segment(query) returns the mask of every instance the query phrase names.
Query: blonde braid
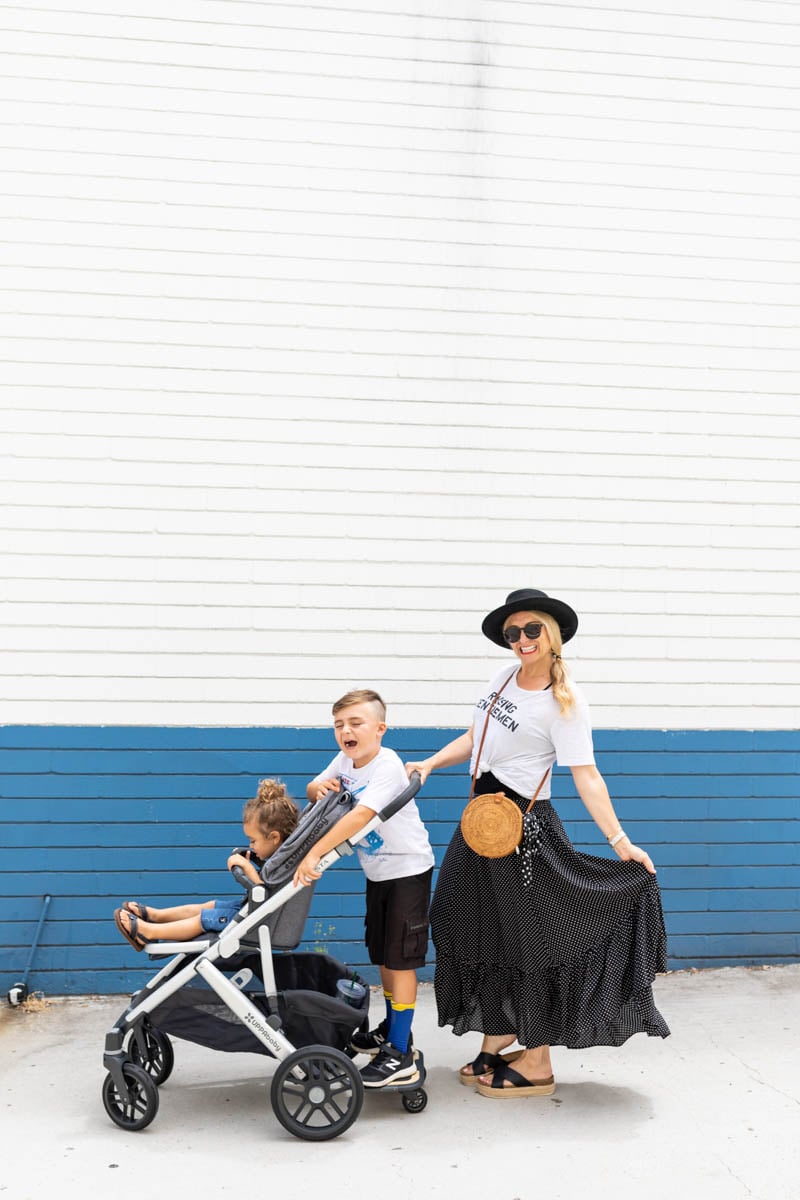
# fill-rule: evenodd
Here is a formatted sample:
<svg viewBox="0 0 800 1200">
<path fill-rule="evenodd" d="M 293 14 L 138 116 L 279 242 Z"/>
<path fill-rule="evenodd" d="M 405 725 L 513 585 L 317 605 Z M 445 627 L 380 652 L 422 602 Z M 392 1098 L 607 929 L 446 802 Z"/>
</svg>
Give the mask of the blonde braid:
<svg viewBox="0 0 800 1200">
<path fill-rule="evenodd" d="M 548 614 L 534 612 L 535 619 L 543 623 L 547 629 L 551 646 L 551 657 L 550 678 L 554 697 L 559 704 L 560 712 L 563 717 L 568 717 L 574 709 L 576 702 L 566 665 L 561 657 L 562 641 L 560 629 L 555 619 Z"/>
<path fill-rule="evenodd" d="M 554 697 L 559 704 L 561 715 L 567 717 L 575 706 L 575 698 L 573 694 L 567 669 L 560 655 L 554 652 L 551 670 L 551 678 Z"/>
</svg>

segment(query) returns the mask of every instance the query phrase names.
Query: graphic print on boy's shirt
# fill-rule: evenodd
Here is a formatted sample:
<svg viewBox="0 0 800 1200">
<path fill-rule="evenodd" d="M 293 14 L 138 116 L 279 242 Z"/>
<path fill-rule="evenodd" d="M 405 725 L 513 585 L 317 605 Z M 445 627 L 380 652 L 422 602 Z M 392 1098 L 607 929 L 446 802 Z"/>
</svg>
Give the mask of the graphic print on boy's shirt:
<svg viewBox="0 0 800 1200">
<path fill-rule="evenodd" d="M 384 845 L 384 841 L 377 830 L 373 830 L 354 845 L 363 853 L 369 855 L 376 855 Z M 366 790 L 367 784 L 358 785 L 355 779 L 342 772 L 340 776 L 342 786 L 353 796 L 354 800 L 359 803 L 359 795 Z"/>
</svg>

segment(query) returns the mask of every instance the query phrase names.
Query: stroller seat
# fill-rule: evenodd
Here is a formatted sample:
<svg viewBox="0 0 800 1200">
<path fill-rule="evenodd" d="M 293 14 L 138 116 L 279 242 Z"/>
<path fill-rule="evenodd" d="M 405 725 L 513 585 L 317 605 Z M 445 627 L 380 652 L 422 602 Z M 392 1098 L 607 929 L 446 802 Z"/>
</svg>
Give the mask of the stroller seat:
<svg viewBox="0 0 800 1200">
<path fill-rule="evenodd" d="M 330 793 L 315 804 L 310 804 L 302 811 L 296 828 L 260 868 L 264 889 L 254 886 L 238 868 L 233 869 L 235 876 L 248 893 L 237 921 L 274 896 L 293 879 L 296 868 L 310 850 L 353 806 L 354 800 L 348 791 Z M 264 917 L 273 950 L 293 950 L 300 944 L 312 901 L 316 883 L 294 890 L 280 907 L 265 912 Z M 145 947 L 150 958 L 203 952 L 235 928 L 235 922 L 218 934 L 212 934 L 186 942 L 149 942 Z M 244 934 L 242 942 L 258 946 L 258 927 Z"/>
</svg>

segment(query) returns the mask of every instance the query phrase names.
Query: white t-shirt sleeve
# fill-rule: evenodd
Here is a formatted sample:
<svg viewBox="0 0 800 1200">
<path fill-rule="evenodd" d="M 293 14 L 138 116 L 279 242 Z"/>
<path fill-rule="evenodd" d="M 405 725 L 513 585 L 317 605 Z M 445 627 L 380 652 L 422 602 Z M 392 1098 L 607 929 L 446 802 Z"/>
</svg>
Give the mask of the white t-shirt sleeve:
<svg viewBox="0 0 800 1200">
<path fill-rule="evenodd" d="M 326 768 L 313 778 L 312 782 L 316 782 L 328 778 L 339 778 L 344 765 L 345 757 L 343 753 L 339 752 Z"/>
<path fill-rule="evenodd" d="M 583 698 L 579 694 L 576 698 L 576 705 L 568 717 L 562 717 L 560 711 L 554 718 L 550 731 L 558 765 L 569 767 L 595 764 L 593 746 L 591 722 L 588 706 Z"/>
<path fill-rule="evenodd" d="M 378 815 L 403 789 L 407 783 L 404 769 L 398 757 L 393 754 L 385 757 L 381 756 L 369 778 L 369 782 L 363 792 L 356 795 L 356 803 L 363 805 Z"/>
</svg>

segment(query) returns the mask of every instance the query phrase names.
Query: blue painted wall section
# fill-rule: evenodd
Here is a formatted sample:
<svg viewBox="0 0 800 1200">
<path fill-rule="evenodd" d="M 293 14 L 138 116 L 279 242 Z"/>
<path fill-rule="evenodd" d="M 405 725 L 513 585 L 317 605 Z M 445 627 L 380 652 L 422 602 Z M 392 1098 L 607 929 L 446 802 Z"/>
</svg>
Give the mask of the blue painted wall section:
<svg viewBox="0 0 800 1200">
<path fill-rule="evenodd" d="M 187 728 L 11 726 L 0 728 L 0 991 L 4 995 L 25 969 L 45 893 L 53 896 L 29 977 L 29 988 L 51 994 L 130 993 L 156 969 L 124 942 L 113 926 L 112 910 L 126 898 L 142 898 L 161 905 L 232 894 L 224 860 L 231 846 L 241 843 L 240 811 L 262 777 L 279 776 L 295 797 L 303 797 L 306 782 L 327 764 L 335 749 L 329 729 Z M 668 928 L 672 969 L 800 961 L 800 871 L 797 785 L 800 733 L 793 731 L 612 731 L 596 732 L 597 761 L 608 783 L 619 815 L 633 839 L 647 847 L 658 866 Z M 363 877 L 353 858 L 331 868 L 316 891 L 303 945 L 327 951 L 377 981 L 377 974 L 366 966 L 363 945 Z M 433 775 L 421 793 L 420 806 L 440 860 L 469 788 L 463 769 Z M 555 771 L 554 800 L 577 847 L 591 853 L 611 854 L 575 794 L 569 771 Z M 386 740 L 407 760 L 426 756 L 459 731 L 398 728 Z M 432 977 L 432 955 L 423 977 Z"/>
</svg>

